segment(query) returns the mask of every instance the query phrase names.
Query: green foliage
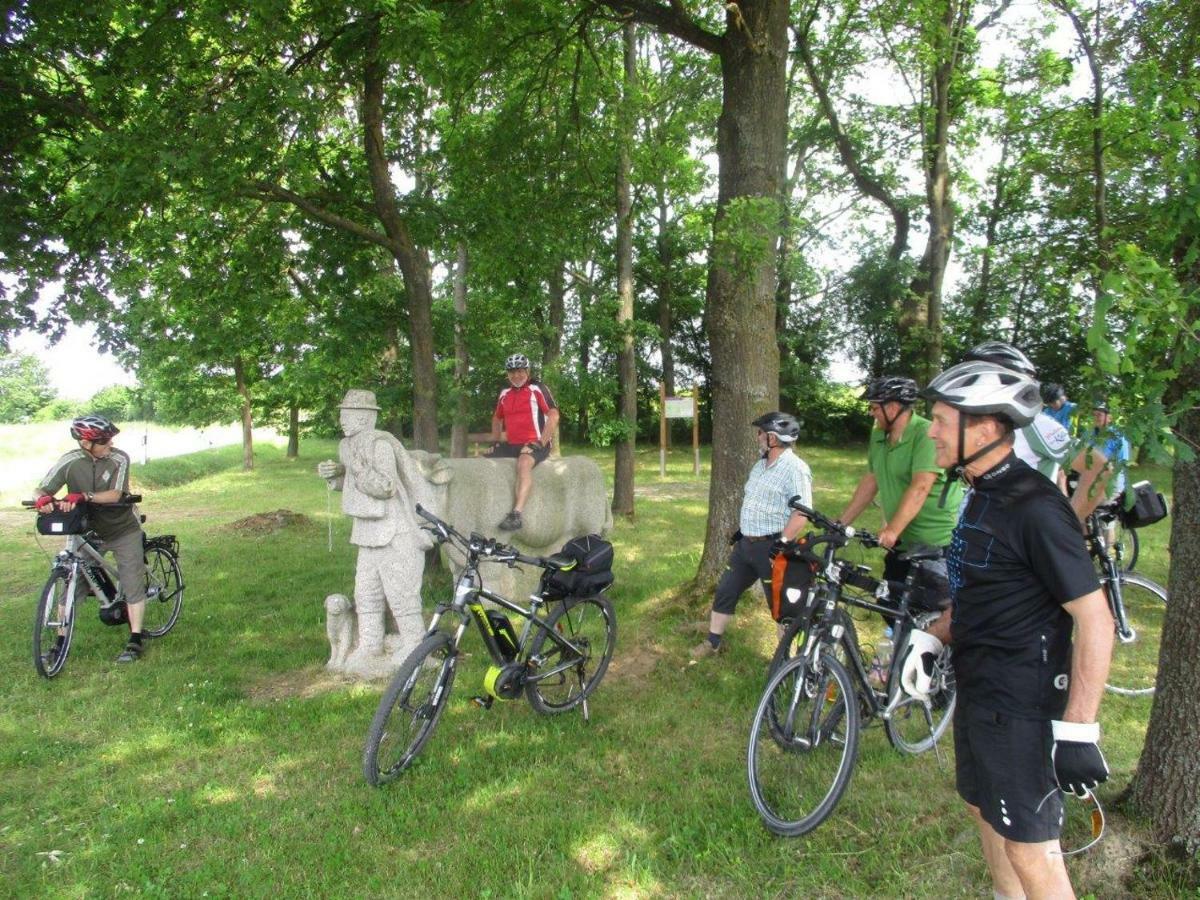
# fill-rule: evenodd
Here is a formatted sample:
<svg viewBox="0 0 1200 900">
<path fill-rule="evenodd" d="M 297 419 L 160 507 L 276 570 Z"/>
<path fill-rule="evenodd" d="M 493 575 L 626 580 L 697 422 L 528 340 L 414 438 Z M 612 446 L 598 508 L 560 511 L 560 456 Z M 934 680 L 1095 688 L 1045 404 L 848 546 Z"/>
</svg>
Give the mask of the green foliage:
<svg viewBox="0 0 1200 900">
<path fill-rule="evenodd" d="M 33 355 L 0 352 L 0 423 L 14 423 L 27 421 L 40 409 L 53 399 L 55 393 L 49 382 L 49 375 L 44 365 Z"/>
<path fill-rule="evenodd" d="M 154 407 L 141 388 L 121 385 L 114 385 L 105 388 L 95 394 L 83 405 L 90 411 L 106 417 L 116 422 L 139 421 L 155 421 Z"/>
<path fill-rule="evenodd" d="M 852 441 L 862 441 L 868 437 L 872 426 L 866 403 L 859 398 L 860 390 L 844 385 L 814 379 L 801 391 L 787 396 L 782 406 L 793 411 L 801 423 L 801 438 L 806 442 L 842 444 Z"/>
<path fill-rule="evenodd" d="M 82 414 L 86 411 L 86 406 L 79 401 L 63 398 L 58 398 L 46 404 L 30 417 L 30 422 L 54 422 L 68 420 Z"/>
</svg>

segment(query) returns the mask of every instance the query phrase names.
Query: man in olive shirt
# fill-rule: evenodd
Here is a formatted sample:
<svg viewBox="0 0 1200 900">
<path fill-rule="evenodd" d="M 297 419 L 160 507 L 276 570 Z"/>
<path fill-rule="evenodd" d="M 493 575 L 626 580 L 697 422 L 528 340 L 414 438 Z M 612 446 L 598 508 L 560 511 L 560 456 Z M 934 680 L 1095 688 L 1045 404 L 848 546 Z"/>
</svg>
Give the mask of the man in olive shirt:
<svg viewBox="0 0 1200 900">
<path fill-rule="evenodd" d="M 119 503 L 128 491 L 130 461 L 127 454 L 111 445 L 111 440 L 120 431 L 111 421 L 99 415 L 86 415 L 74 420 L 69 431 L 78 444 L 78 448 L 63 455 L 52 467 L 36 490 L 36 505 L 39 512 L 48 512 L 53 505 L 65 513 L 81 502 L 89 502 L 89 526 L 100 537 L 99 550 L 113 553 L 116 559 L 119 579 L 124 592 L 130 629 L 130 640 L 116 661 L 122 663 L 137 661 L 141 655 L 146 580 L 142 532 L 139 520 L 130 506 L 109 506 Z M 65 485 L 69 493 L 63 498 L 55 501 L 54 496 Z"/>
<path fill-rule="evenodd" d="M 962 487 L 956 482 L 947 488 L 945 472 L 935 463 L 936 447 L 927 435 L 931 422 L 911 410 L 918 397 L 916 382 L 909 378 L 889 376 L 870 381 L 863 396 L 868 400 L 875 424 L 870 437 L 867 472 L 862 478 L 839 520 L 846 524 L 852 523 L 878 495 L 884 516 L 884 525 L 879 535 L 881 545 L 889 549 L 910 549 L 919 545 L 945 547 L 950 543 L 962 495 Z M 901 581 L 907 576 L 909 564 L 900 560 L 898 554 L 888 554 L 883 575 L 889 580 Z"/>
</svg>

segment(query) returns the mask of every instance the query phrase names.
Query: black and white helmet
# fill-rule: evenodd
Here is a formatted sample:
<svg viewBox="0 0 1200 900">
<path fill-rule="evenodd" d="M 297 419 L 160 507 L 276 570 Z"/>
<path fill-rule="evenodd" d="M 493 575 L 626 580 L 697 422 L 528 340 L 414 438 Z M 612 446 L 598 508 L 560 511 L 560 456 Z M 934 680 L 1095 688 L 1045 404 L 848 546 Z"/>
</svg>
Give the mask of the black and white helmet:
<svg viewBox="0 0 1200 900">
<path fill-rule="evenodd" d="M 1012 345 L 1001 341 L 987 341 L 972 348 L 964 357 L 963 361 L 981 361 L 994 363 L 1024 375 L 1032 379 L 1037 379 L 1036 368 L 1024 353 Z"/>
<path fill-rule="evenodd" d="M 505 367 L 507 371 L 530 368 L 530 362 L 527 356 L 523 354 L 517 353 L 509 356 L 506 360 Z"/>
<path fill-rule="evenodd" d="M 797 440 L 800 432 L 800 427 L 796 418 L 788 414 L 777 411 L 770 411 L 753 420 L 751 424 L 765 432 L 775 434 L 781 443 L 792 443 Z"/>
<path fill-rule="evenodd" d="M 910 378 L 898 376 L 885 376 L 868 381 L 861 398 L 874 403 L 897 402 L 907 406 L 912 405 L 918 398 L 918 390 L 916 382 Z"/>
<path fill-rule="evenodd" d="M 1039 385 L 1033 378 L 995 362 L 980 360 L 971 360 L 956 365 L 937 375 L 921 393 L 926 399 L 942 402 L 967 414 L 1004 416 L 1018 428 L 1030 424 L 1042 409 Z"/>
</svg>

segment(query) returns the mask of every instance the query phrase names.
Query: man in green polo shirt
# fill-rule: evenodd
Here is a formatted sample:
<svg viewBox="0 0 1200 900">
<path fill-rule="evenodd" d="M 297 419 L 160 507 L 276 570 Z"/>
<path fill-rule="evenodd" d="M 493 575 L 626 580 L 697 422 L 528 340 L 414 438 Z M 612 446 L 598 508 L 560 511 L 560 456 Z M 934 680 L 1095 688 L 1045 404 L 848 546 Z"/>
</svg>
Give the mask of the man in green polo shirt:
<svg viewBox="0 0 1200 900">
<path fill-rule="evenodd" d="M 881 545 L 889 549 L 909 549 L 920 545 L 947 547 L 956 522 L 963 489 L 957 481 L 946 490 L 946 473 L 935 463 L 936 447 L 928 435 L 930 421 L 912 411 L 918 396 L 916 383 L 910 378 L 887 376 L 870 381 L 863 396 L 868 402 L 875 425 L 870 436 L 867 471 L 839 519 L 846 524 L 852 523 L 878 495 L 884 516 L 884 525 L 879 535 Z M 883 575 L 889 580 L 902 581 L 908 574 L 909 564 L 900 560 L 897 554 L 887 554 Z"/>
</svg>

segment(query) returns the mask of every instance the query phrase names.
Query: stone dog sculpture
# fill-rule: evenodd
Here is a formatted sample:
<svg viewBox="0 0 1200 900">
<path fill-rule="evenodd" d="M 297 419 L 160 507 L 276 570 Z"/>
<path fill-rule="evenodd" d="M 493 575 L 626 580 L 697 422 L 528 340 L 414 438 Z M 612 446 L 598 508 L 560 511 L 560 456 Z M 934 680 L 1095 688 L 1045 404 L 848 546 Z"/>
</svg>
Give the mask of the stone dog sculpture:
<svg viewBox="0 0 1200 900">
<path fill-rule="evenodd" d="M 374 427 L 379 408 L 371 391 L 349 390 L 340 407 L 340 421 L 345 437 L 339 445 L 340 464 L 329 461 L 318 464 L 318 473 L 333 489 L 342 491 L 342 510 L 353 519 L 350 541 L 358 547 L 353 605 L 342 595 L 331 595 L 326 601 L 328 634 L 332 643 L 328 669 L 371 679 L 392 674 L 425 634 L 420 595 L 426 549 L 433 545 L 428 533 L 421 531 L 413 509 L 417 503 L 429 504 L 431 491 L 399 441 Z"/>
</svg>

